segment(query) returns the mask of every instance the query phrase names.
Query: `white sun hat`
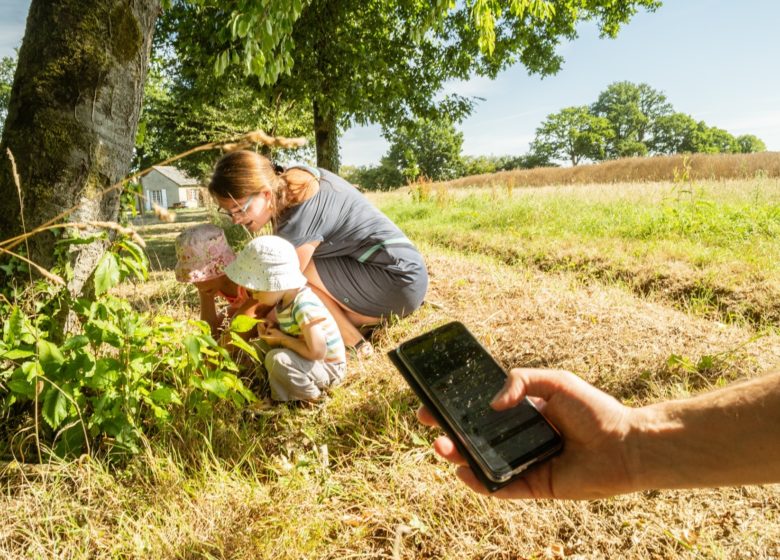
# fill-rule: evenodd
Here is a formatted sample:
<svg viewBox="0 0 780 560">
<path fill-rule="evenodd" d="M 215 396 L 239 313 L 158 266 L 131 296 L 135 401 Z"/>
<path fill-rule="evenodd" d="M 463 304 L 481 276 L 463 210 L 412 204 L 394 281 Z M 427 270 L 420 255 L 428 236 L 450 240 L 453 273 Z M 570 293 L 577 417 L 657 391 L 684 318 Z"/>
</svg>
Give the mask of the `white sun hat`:
<svg viewBox="0 0 780 560">
<path fill-rule="evenodd" d="M 224 272 L 234 282 L 250 290 L 269 292 L 301 288 L 307 281 L 300 270 L 299 260 L 293 245 L 281 237 L 269 235 L 263 235 L 252 240 L 237 256 L 235 260 L 225 268 Z"/>
</svg>

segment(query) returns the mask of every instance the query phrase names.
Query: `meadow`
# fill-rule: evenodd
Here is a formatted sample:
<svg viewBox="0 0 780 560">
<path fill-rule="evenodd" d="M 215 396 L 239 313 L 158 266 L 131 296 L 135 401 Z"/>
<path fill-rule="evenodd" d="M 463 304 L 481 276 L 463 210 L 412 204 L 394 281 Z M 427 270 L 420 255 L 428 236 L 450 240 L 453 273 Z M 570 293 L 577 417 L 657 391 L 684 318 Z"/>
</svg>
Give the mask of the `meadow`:
<svg viewBox="0 0 780 560">
<path fill-rule="evenodd" d="M 378 352 L 369 359 L 351 361 L 348 379 L 322 406 L 312 409 L 283 405 L 219 406 L 211 423 L 194 425 L 182 408 L 171 419 L 171 429 L 149 436 L 141 453 L 119 469 L 95 457 L 38 466 L 9 462 L 1 470 L 0 556 L 11 558 L 494 558 L 747 558 L 767 560 L 780 557 L 780 485 L 681 491 L 652 491 L 590 502 L 505 502 L 473 495 L 454 478 L 451 466 L 435 457 L 430 444 L 437 434 L 415 420 L 416 399 L 383 354 L 401 341 L 454 318 L 465 322 L 505 366 L 567 368 L 632 406 L 685 396 L 767 372 L 780 364 L 780 179 L 761 175 L 732 179 L 698 179 L 683 172 L 674 180 L 532 187 L 479 182 L 461 187 L 423 184 L 368 197 L 404 229 L 425 255 L 432 280 L 425 306 L 409 318 L 392 321 L 373 335 Z M 182 318 L 196 318 L 197 295 L 172 279 L 172 243 L 178 230 L 208 217 L 204 212 L 183 211 L 172 225 L 145 218 L 136 227 L 147 240 L 153 271 L 149 283 L 124 285 L 116 292 L 137 307 Z M 243 377 L 260 396 L 266 389 L 251 366 Z"/>
</svg>

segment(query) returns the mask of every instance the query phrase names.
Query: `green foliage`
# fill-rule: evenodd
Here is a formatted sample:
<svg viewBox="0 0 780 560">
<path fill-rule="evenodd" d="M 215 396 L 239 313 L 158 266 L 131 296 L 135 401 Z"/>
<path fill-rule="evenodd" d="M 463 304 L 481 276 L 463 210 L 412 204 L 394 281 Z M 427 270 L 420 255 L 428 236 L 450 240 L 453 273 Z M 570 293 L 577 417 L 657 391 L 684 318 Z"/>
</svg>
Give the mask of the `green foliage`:
<svg viewBox="0 0 780 560">
<path fill-rule="evenodd" d="M 696 151 L 694 144 L 694 137 L 699 125 L 691 116 L 683 113 L 673 113 L 668 115 L 664 115 L 655 120 L 653 124 L 653 137 L 651 149 L 654 153 L 661 154 L 692 153 Z"/>
<path fill-rule="evenodd" d="M 407 181 L 411 182 L 422 176 L 434 181 L 451 179 L 459 176 L 462 166 L 460 157 L 463 141 L 463 134 L 457 131 L 453 123 L 448 119 L 419 119 L 384 133 L 391 145 L 385 159 L 399 171 Z"/>
<path fill-rule="evenodd" d="M 644 83 L 638 84 L 624 81 L 611 84 L 600 95 L 590 109 L 593 114 L 607 119 L 612 129 L 613 133 L 607 146 L 606 155 L 611 158 L 644 155 L 649 151 L 646 143 L 650 141 L 649 134 L 656 119 L 672 113 L 672 107 L 663 94 Z"/>
<path fill-rule="evenodd" d="M 0 411 L 8 423 L 23 425 L 25 416 L 40 426 L 42 443 L 60 457 L 101 450 L 113 456 L 139 451 L 143 435 L 168 428 L 173 408 L 185 406 L 196 416 L 208 417 L 219 400 L 226 400 L 238 406 L 255 399 L 237 376 L 237 367 L 228 354 L 211 336 L 207 324 L 178 322 L 167 317 L 136 312 L 128 302 L 110 294 L 110 290 L 123 280 L 130 278 L 146 279 L 146 262 L 142 249 L 130 240 L 119 238 L 102 258 L 94 274 L 94 299 L 81 298 L 71 302 L 63 291 L 52 296 L 78 317 L 80 328 L 59 340 L 46 313 L 41 313 L 51 295 L 39 289 L 33 299 L 23 304 L 4 298 L 2 305 L 4 320 L 0 345 Z"/>
<path fill-rule="evenodd" d="M 378 166 L 360 166 L 356 167 L 344 166 L 340 169 L 341 176 L 350 182 L 358 186 L 361 190 L 376 191 L 389 190 L 404 185 L 404 177 L 394 165 L 384 156 Z"/>
<path fill-rule="evenodd" d="M 0 134 L 2 131 L 7 114 L 16 65 L 16 60 L 12 57 L 3 57 L 0 60 Z"/>
<path fill-rule="evenodd" d="M 446 81 L 467 79 L 475 74 L 493 77 L 504 68 L 519 62 L 532 72 L 550 74 L 559 70 L 562 58 L 555 52 L 561 41 L 576 38 L 578 22 L 595 19 L 604 35 L 611 36 L 642 7 L 653 11 L 660 3 L 656 0 L 632 0 L 618 4 L 607 0 L 598 0 L 584 4 L 576 0 L 553 3 L 536 0 L 469 0 L 460 4 L 446 0 L 423 2 L 415 0 L 329 0 L 295 1 L 292 6 L 278 0 L 262 3 L 232 0 L 224 4 L 211 0 L 194 0 L 189 4 L 174 2 L 173 10 L 181 14 L 180 24 L 167 29 L 166 34 L 174 39 L 177 58 L 195 73 L 214 67 L 222 74 L 232 66 L 256 74 L 260 86 L 272 85 L 282 101 L 310 110 L 317 133 L 318 153 L 326 148 L 337 153 L 337 132 L 355 123 L 375 122 L 390 130 L 415 117 L 436 118 L 445 115 L 455 122 L 471 112 L 475 99 L 440 94 Z M 338 159 L 331 153 L 329 164 Z"/>
<path fill-rule="evenodd" d="M 532 146 L 532 152 L 550 160 L 568 159 L 574 167 L 584 159 L 597 161 L 605 158 L 607 147 L 614 135 L 614 131 L 608 119 L 591 114 L 586 106 L 565 108 L 557 113 L 549 115 L 536 131 L 536 136 Z"/>
<path fill-rule="evenodd" d="M 307 136 L 310 116 L 303 107 L 286 102 L 273 89 L 261 87 L 254 76 L 246 77 L 234 66 L 218 77 L 200 68 L 194 68 L 182 63 L 183 57 L 179 55 L 190 44 L 199 40 L 198 32 L 209 23 L 201 20 L 208 14 L 178 5 L 162 15 L 158 22 L 152 63 L 145 87 L 144 101 L 136 143 L 136 167 L 144 168 L 198 145 L 234 138 L 251 130 L 261 129 L 275 135 L 288 136 Z M 216 155 L 212 152 L 203 152 L 188 157 L 179 164 L 194 177 L 206 177 L 212 168 Z M 310 148 L 286 154 L 301 158 L 310 157 Z"/>
<path fill-rule="evenodd" d="M 764 142 L 754 135 L 748 134 L 736 136 L 736 145 L 737 143 L 739 153 L 757 153 L 766 151 L 766 146 Z"/>
<path fill-rule="evenodd" d="M 549 116 L 537 129 L 531 152 L 545 160 L 567 160 L 575 166 L 583 159 L 598 160 L 653 154 L 699 153 L 748 153 L 765 150 L 763 142 L 755 136 L 745 135 L 737 139 L 725 130 L 709 126 L 702 121 L 698 122 L 686 114 L 674 112 L 665 95 L 646 84 L 635 84 L 626 81 L 610 84 L 590 107 L 569 107 Z"/>
</svg>

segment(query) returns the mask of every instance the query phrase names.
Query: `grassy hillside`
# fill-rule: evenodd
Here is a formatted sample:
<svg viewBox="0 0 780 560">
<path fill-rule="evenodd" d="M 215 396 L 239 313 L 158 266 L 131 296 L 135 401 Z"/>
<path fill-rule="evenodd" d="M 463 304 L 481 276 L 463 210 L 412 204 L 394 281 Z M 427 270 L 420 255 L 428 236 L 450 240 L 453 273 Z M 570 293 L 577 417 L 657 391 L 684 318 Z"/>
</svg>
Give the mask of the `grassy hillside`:
<svg viewBox="0 0 780 560">
<path fill-rule="evenodd" d="M 443 183 L 447 188 L 485 186 L 519 187 L 576 184 L 643 182 L 671 181 L 681 175 L 700 180 L 748 179 L 753 178 L 780 178 L 780 152 L 762 152 L 751 154 L 699 154 L 625 158 L 586 165 L 571 167 L 523 169 L 466 177 Z"/>
</svg>

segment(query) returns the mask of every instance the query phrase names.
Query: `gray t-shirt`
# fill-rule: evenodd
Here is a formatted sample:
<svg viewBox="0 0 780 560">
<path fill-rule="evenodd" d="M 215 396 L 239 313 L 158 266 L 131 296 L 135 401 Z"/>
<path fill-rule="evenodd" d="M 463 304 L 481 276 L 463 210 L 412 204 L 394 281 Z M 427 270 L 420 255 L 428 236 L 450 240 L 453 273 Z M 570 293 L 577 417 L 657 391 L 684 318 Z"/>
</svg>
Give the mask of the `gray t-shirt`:
<svg viewBox="0 0 780 560">
<path fill-rule="evenodd" d="M 317 169 L 320 173 L 320 188 L 316 195 L 300 204 L 286 209 L 278 218 L 276 234 L 288 240 L 296 247 L 311 242 L 319 242 L 312 257 L 319 260 L 334 257 L 348 257 L 364 263 L 381 266 L 388 270 L 403 273 L 408 272 L 405 259 L 393 258 L 391 247 L 401 245 L 412 247 L 411 243 L 397 226 L 373 205 L 354 187 L 344 179 L 324 169 Z"/>
<path fill-rule="evenodd" d="M 313 253 L 313 261 L 321 281 L 331 296 L 349 309 L 369 317 L 406 316 L 422 304 L 427 290 L 428 276 L 423 257 L 395 224 L 369 202 L 361 193 L 345 180 L 324 169 L 310 169 L 320 175 L 320 189 L 313 197 L 284 211 L 277 220 L 276 233 L 298 247 L 309 242 L 319 242 Z"/>
</svg>

